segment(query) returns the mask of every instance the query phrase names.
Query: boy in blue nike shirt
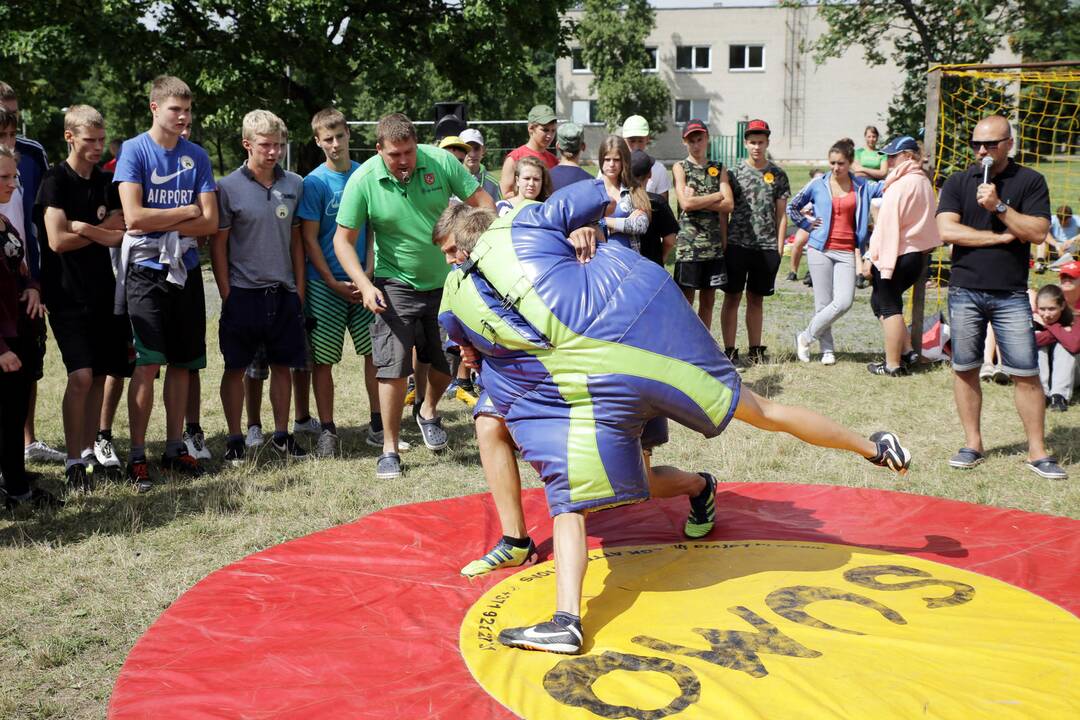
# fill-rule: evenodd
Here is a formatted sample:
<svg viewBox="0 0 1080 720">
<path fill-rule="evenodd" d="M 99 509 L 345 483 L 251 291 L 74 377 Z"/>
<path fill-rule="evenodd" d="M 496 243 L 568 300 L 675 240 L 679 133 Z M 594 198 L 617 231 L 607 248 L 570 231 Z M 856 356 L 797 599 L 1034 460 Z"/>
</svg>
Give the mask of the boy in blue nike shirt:
<svg viewBox="0 0 1080 720">
<path fill-rule="evenodd" d="M 124 142 L 113 180 L 117 182 L 128 230 L 123 241 L 114 312 L 130 315 L 136 352 L 136 367 L 127 393 L 131 442 L 128 478 L 140 492 L 153 487 L 145 452 L 146 432 L 153 405 L 154 380 L 161 365 L 166 365 L 164 395 L 166 414 L 166 447 L 161 467 L 189 477 L 204 473 L 198 461 L 187 453 L 182 436 L 191 370 L 205 368 L 205 302 L 197 248 L 193 238 L 212 234 L 217 231 L 218 217 L 215 182 L 209 158 L 204 149 L 180 137 L 190 121 L 192 92 L 185 82 L 169 75 L 155 78 L 149 97 L 153 123 L 151 130 Z"/>
</svg>

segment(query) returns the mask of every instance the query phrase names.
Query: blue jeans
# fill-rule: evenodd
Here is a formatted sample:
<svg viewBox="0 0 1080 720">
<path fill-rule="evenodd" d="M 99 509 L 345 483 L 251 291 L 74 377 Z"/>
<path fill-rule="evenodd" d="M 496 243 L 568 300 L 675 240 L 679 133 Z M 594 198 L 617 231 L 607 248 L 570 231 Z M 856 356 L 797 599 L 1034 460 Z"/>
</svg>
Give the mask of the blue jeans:
<svg viewBox="0 0 1080 720">
<path fill-rule="evenodd" d="M 993 327 L 1003 370 L 1011 376 L 1030 377 L 1039 375 L 1039 365 L 1034 333 L 1033 314 L 1026 291 L 993 291 L 950 287 L 948 296 L 953 370 L 961 372 L 981 367 L 988 323 Z"/>
</svg>

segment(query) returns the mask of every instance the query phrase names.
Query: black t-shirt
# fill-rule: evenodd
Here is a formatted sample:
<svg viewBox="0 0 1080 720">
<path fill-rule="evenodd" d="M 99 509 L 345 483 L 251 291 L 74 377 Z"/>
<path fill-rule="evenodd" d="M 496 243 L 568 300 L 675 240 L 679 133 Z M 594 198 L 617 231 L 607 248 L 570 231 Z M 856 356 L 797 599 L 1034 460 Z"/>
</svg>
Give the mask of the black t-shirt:
<svg viewBox="0 0 1080 720">
<path fill-rule="evenodd" d="M 49 246 L 44 220 L 45 209 L 52 207 L 63 210 L 68 221 L 78 221 L 99 225 L 111 211 L 120 208 L 119 196 L 112 183 L 112 175 L 94 166 L 89 179 L 81 178 L 66 161 L 52 167 L 45 175 L 37 196 L 34 214 L 41 252 L 41 281 L 43 301 L 51 312 L 88 308 L 94 310 L 111 309 L 113 301 L 115 281 L 109 249 L 97 243 L 61 254 L 55 253 Z"/>
<path fill-rule="evenodd" d="M 679 224 L 671 210 L 669 203 L 660 195 L 653 193 L 648 193 L 651 206 L 651 221 L 645 233 L 641 239 L 640 249 L 641 255 L 663 266 L 663 237 L 680 232 Z"/>
<path fill-rule="evenodd" d="M 568 185 L 584 180 L 590 180 L 595 178 L 591 174 L 579 167 L 567 165 L 558 165 L 549 171 L 552 183 L 552 190 L 556 191 Z"/>
<path fill-rule="evenodd" d="M 985 247 L 953 246 L 950 285 L 963 288 L 986 290 L 1027 290 L 1030 244 L 1015 240 L 1009 244 Z M 981 207 L 976 200 L 977 187 L 983 182 L 983 169 L 979 164 L 950 175 L 939 193 L 937 213 L 947 212 L 960 214 L 960 223 L 976 230 L 1004 233 L 1008 229 L 997 215 Z M 1034 170 L 1021 166 L 1010 160 L 1004 171 L 989 180 L 995 185 L 999 199 L 1014 210 L 1026 215 L 1050 218 L 1050 204 L 1048 189 L 1044 176 Z"/>
</svg>

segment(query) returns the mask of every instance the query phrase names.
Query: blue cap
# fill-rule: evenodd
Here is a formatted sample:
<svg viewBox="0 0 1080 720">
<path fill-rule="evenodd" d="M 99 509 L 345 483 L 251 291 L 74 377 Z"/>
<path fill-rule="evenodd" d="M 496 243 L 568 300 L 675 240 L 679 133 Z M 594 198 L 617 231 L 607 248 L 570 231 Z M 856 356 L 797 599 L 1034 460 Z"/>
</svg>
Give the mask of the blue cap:
<svg viewBox="0 0 1080 720">
<path fill-rule="evenodd" d="M 917 142 L 914 138 L 905 135 L 895 138 L 884 147 L 878 150 L 880 154 L 888 156 L 895 155 L 903 151 L 918 151 L 919 147 Z"/>
</svg>

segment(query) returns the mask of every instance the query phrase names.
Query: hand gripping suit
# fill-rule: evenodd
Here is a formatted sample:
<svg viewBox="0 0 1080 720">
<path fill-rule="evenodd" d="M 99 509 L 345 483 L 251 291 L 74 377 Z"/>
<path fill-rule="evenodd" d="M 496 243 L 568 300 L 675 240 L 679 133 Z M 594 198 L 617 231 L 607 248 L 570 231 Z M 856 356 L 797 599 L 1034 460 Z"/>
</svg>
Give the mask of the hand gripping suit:
<svg viewBox="0 0 1080 720">
<path fill-rule="evenodd" d="M 494 222 L 478 241 L 468 261 L 447 276 L 439 319 L 454 342 L 472 345 L 483 357 L 481 376 L 490 403 L 502 415 L 516 444 L 544 481 L 551 515 L 602 508 L 648 499 L 649 493 L 641 449 L 641 429 L 648 419 L 664 415 L 710 438 L 720 433 L 733 415 L 740 392 L 739 376 L 664 268 L 615 243 L 602 243 L 590 263 L 579 263 L 566 237 L 573 230 L 599 220 L 609 200 L 602 186 L 584 181 L 559 190 L 545 204 L 528 204 Z"/>
</svg>

